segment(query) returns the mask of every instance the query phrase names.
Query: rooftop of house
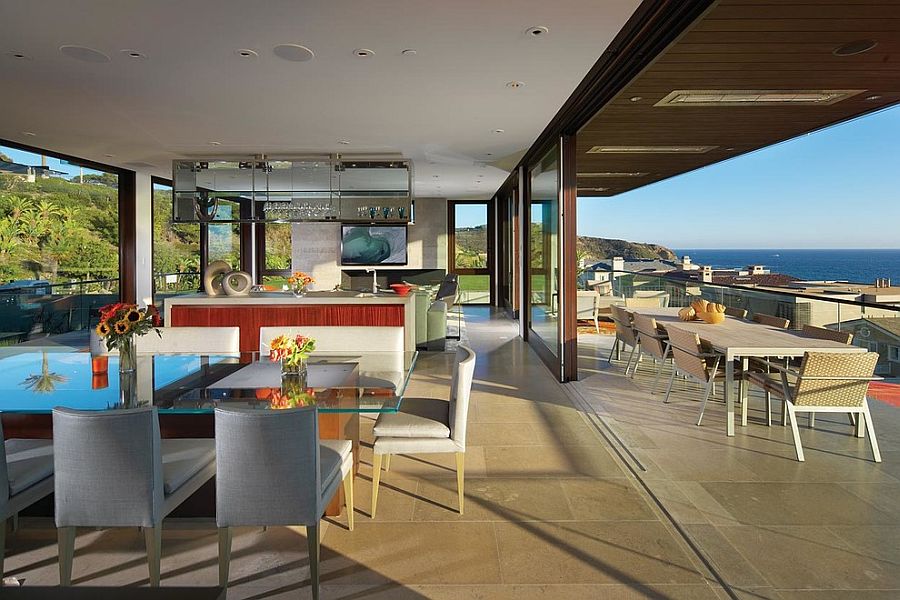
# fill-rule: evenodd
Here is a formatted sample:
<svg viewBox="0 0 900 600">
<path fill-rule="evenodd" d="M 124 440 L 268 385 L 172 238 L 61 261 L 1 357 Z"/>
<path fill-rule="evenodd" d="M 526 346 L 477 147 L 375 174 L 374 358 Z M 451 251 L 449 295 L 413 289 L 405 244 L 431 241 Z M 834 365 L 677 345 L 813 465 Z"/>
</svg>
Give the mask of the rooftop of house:
<svg viewBox="0 0 900 600">
<path fill-rule="evenodd" d="M 622 264 L 621 270 L 637 272 L 667 272 L 675 270 L 678 264 L 674 261 L 648 258 L 636 258 L 632 259 L 625 259 Z M 609 271 L 613 270 L 613 259 L 603 259 L 587 267 L 588 271 Z"/>
</svg>

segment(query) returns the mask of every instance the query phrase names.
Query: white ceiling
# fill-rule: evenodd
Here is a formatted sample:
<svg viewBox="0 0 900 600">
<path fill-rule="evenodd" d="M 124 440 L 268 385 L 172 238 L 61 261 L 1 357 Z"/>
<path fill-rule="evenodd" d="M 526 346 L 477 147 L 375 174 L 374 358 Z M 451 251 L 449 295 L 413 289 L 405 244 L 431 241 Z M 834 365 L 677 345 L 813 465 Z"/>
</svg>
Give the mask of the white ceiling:
<svg viewBox="0 0 900 600">
<path fill-rule="evenodd" d="M 487 198 L 500 186 L 508 172 L 490 165 L 529 148 L 638 5 L 640 0 L 504 0 L 452 0 L 440 3 L 420 0 L 266 0 L 158 0 L 143 2 L 88 0 L 3 0 L 0 4 L 0 137 L 131 169 L 136 162 L 153 166 L 139 169 L 170 177 L 172 158 L 245 154 L 294 155 L 308 153 L 397 153 L 414 160 L 417 197 Z M 308 62 L 288 62 L 272 54 L 273 47 L 287 42 L 312 48 L 316 58 Z M 80 62 L 58 51 L 66 44 L 87 46 L 111 56 L 108 63 Z M 550 32 L 536 39 L 525 32 L 530 26 L 547 26 Z M 256 51 L 259 57 L 245 60 L 235 53 L 245 47 Z M 352 52 L 359 47 L 376 51 L 374 57 L 358 58 Z M 127 57 L 123 48 L 145 53 L 146 60 Z M 505 87 L 513 79 L 526 83 L 520 90 Z M 407 47 L 417 50 L 413 57 L 400 54 Z M 13 58 L 11 52 L 25 53 L 29 59 Z"/>
</svg>

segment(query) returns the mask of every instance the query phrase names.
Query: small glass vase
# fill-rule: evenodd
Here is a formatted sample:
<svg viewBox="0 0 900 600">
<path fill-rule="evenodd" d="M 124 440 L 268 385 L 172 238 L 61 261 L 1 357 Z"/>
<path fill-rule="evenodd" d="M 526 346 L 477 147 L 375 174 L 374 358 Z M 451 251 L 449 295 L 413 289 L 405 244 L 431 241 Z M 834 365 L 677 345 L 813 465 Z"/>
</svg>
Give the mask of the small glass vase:
<svg viewBox="0 0 900 600">
<path fill-rule="evenodd" d="M 290 362 L 287 360 L 282 360 L 282 377 L 302 378 L 304 381 L 307 376 L 307 357 L 301 357 L 295 362 Z"/>
<path fill-rule="evenodd" d="M 119 352 L 119 372 L 123 374 L 134 373 L 136 369 L 136 351 L 133 336 L 127 336 L 120 339 L 117 345 Z"/>
<path fill-rule="evenodd" d="M 302 297 L 306 295 L 307 291 L 307 286 L 299 286 L 292 288 L 292 292 L 295 297 Z"/>
</svg>

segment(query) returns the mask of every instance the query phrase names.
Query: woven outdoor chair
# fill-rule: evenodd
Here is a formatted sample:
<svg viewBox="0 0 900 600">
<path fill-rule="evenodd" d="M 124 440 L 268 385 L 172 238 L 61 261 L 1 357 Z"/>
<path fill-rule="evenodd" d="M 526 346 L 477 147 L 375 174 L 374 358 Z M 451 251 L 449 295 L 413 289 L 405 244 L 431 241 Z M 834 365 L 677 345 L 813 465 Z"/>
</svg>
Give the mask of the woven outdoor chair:
<svg viewBox="0 0 900 600">
<path fill-rule="evenodd" d="M 790 320 L 788 319 L 765 314 L 759 313 L 753 314 L 752 320 L 757 323 L 783 329 L 787 329 L 790 325 Z"/>
<path fill-rule="evenodd" d="M 742 309 L 733 307 L 726 307 L 725 314 L 729 316 L 741 319 L 746 319 L 748 312 L 746 309 Z"/>
<path fill-rule="evenodd" d="M 637 334 L 638 342 L 641 352 L 649 354 L 657 366 L 656 372 L 651 389 L 651 393 L 655 394 L 659 376 L 666 361 L 672 357 L 667 335 L 659 329 L 654 318 L 635 313 L 633 317 L 633 327 Z M 632 379 L 636 373 L 639 362 L 638 360 L 632 372 Z"/>
<path fill-rule="evenodd" d="M 809 325 L 804 325 L 801 332 L 801 335 L 812 338 L 830 340 L 850 345 L 853 338 L 853 333 L 846 331 L 839 331 L 826 328 Z"/>
<path fill-rule="evenodd" d="M 868 434 L 875 462 L 882 462 L 866 397 L 869 382 L 882 379 L 873 375 L 879 357 L 877 353 L 868 352 L 863 353 L 809 352 L 804 355 L 799 371 L 774 363 L 768 363 L 772 373 L 751 373 L 747 375 L 750 381 L 784 400 L 793 435 L 798 461 L 805 461 L 796 416 L 798 412 L 823 412 L 854 413 L 856 417 L 856 436 L 864 436 L 863 423 Z"/>
<path fill-rule="evenodd" d="M 639 343 L 637 336 L 632 324 L 631 314 L 619 306 L 611 305 L 611 317 L 615 326 L 616 334 L 608 359 L 608 363 L 611 363 L 614 354 L 618 355 L 625 346 L 629 346 L 632 350 L 629 356 L 625 371 L 626 377 L 630 370 L 631 362 L 638 347 Z"/>
</svg>

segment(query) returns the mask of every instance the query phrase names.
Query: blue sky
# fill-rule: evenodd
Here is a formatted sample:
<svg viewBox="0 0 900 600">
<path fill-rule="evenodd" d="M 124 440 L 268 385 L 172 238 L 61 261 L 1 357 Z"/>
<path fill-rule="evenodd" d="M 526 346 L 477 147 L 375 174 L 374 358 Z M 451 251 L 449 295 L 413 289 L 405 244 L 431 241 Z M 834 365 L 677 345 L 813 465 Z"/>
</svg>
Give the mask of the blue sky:
<svg viewBox="0 0 900 600">
<path fill-rule="evenodd" d="M 41 165 L 40 155 L 7 147 L 0 145 L 0 152 L 11 158 L 16 163 L 28 165 Z M 47 164 L 53 170 L 65 173 L 70 177 L 79 175 L 80 169 L 78 166 L 66 163 L 58 159 L 51 157 L 47 157 Z M 83 174 L 98 174 L 101 172 L 84 167 Z"/>
<path fill-rule="evenodd" d="M 578 198 L 578 234 L 664 244 L 672 248 L 900 248 L 900 106 L 821 131 L 611 198 Z"/>
</svg>

